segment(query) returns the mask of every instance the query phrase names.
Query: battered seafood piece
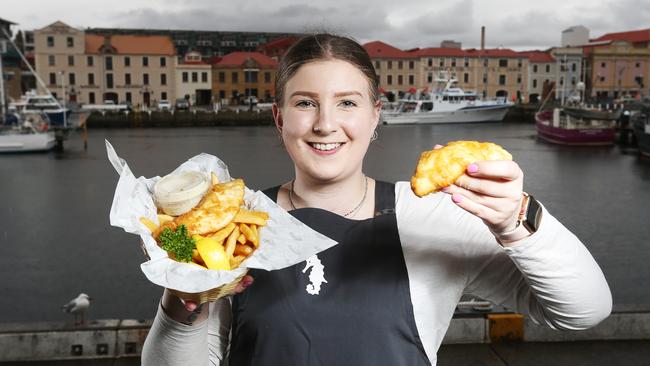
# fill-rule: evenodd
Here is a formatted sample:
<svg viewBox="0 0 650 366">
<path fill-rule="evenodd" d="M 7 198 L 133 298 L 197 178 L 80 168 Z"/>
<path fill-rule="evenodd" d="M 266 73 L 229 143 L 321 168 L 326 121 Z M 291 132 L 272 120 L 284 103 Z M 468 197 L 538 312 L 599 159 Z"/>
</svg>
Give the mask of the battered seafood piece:
<svg viewBox="0 0 650 366">
<path fill-rule="evenodd" d="M 414 193 L 420 197 L 439 190 L 454 183 L 458 178 L 464 174 L 468 165 L 477 161 L 494 160 L 512 160 L 512 156 L 500 146 L 496 144 L 488 142 L 483 143 L 475 141 L 456 141 L 448 143 L 444 148 L 427 151 L 422 153 L 411 181 L 411 187 Z"/>
<path fill-rule="evenodd" d="M 243 179 L 238 179 L 225 183 L 219 183 L 212 186 L 197 206 L 190 211 L 180 216 L 173 221 L 176 226 L 185 225 L 190 236 L 195 235 L 201 235 L 218 231 L 231 222 L 239 211 L 241 206 L 244 201 L 244 189 L 245 185 Z"/>
</svg>

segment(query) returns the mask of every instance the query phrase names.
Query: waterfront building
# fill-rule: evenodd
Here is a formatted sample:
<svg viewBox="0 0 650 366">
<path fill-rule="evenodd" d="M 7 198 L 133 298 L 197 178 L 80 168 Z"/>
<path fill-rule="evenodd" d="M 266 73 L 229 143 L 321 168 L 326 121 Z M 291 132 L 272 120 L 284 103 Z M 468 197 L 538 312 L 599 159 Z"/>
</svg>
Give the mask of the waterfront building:
<svg viewBox="0 0 650 366">
<path fill-rule="evenodd" d="M 190 105 L 202 106 L 211 104 L 212 100 L 212 68 L 210 64 L 203 61 L 200 53 L 196 52 L 189 52 L 184 57 L 182 61 L 177 61 L 175 72 L 175 87 L 177 98 L 183 98 L 189 101 Z"/>
<path fill-rule="evenodd" d="M 270 57 L 258 52 L 233 52 L 222 57 L 214 59 L 212 66 L 212 93 L 215 100 L 223 104 L 241 104 L 252 97 L 256 97 L 259 101 L 272 102 L 275 95 L 275 91 L 274 86 L 278 62 Z"/>
<path fill-rule="evenodd" d="M 159 100 L 175 100 L 174 83 L 174 72 L 176 53 L 171 39 L 167 36 L 145 35 L 111 35 L 87 34 L 82 30 L 71 27 L 59 21 L 34 32 L 36 72 L 54 94 L 68 101 L 84 104 L 95 104 L 110 100 L 116 103 L 127 102 L 137 106 L 154 107 Z"/>
<path fill-rule="evenodd" d="M 529 58 L 528 75 L 528 102 L 533 103 L 542 102 L 552 90 L 552 89 L 555 84 L 556 72 L 556 61 L 549 51 L 525 51 L 519 53 Z"/>
<path fill-rule="evenodd" d="M 561 47 L 573 47 L 578 46 L 585 45 L 589 43 L 589 29 L 581 25 L 579 25 L 570 27 L 562 32 L 561 37 Z"/>
<path fill-rule="evenodd" d="M 564 102 L 571 98 L 578 101 L 584 90 L 585 73 L 586 61 L 583 54 L 583 47 L 559 47 L 551 49 L 551 54 L 555 61 L 555 74 L 554 78 L 555 86 L 554 90 L 556 99 Z"/>
<path fill-rule="evenodd" d="M 407 91 L 414 92 L 425 88 L 427 85 L 422 82 L 422 78 L 420 73 L 419 56 L 413 52 L 406 52 L 380 41 L 373 41 L 363 45 L 370 56 L 374 65 L 380 87 L 387 96 L 390 101 L 400 97 Z"/>
<path fill-rule="evenodd" d="M 204 61 L 209 60 L 216 56 L 220 57 L 233 52 L 253 52 L 257 51 L 258 47 L 275 40 L 300 35 L 295 33 L 257 32 L 213 31 L 183 30 L 141 29 L 105 28 L 89 28 L 85 30 L 87 34 L 110 35 L 152 35 L 169 37 L 171 38 L 180 58 L 184 55 L 191 51 L 198 52 L 201 54 Z"/>
<path fill-rule="evenodd" d="M 282 58 L 290 46 L 291 47 L 299 38 L 296 36 L 290 36 L 288 37 L 280 38 L 258 46 L 257 51 L 278 61 Z"/>
</svg>

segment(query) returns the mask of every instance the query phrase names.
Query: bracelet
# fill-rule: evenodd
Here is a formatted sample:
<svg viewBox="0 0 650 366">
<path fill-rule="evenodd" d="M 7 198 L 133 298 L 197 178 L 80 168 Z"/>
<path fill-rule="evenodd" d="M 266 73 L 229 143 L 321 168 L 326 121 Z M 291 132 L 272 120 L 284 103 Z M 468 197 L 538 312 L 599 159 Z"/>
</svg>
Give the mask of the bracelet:
<svg viewBox="0 0 650 366">
<path fill-rule="evenodd" d="M 508 243 L 520 240 L 525 238 L 533 234 L 523 225 L 522 225 L 521 221 L 517 221 L 517 226 L 513 229 L 509 231 L 497 234 L 497 233 L 492 232 L 496 239 L 500 244 Z"/>
</svg>

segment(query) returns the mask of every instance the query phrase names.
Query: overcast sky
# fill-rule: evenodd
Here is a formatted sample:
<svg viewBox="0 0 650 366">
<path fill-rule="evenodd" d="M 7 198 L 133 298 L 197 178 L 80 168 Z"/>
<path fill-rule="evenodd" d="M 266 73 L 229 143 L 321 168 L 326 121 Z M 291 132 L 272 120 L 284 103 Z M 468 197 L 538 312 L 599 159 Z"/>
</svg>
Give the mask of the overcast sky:
<svg viewBox="0 0 650 366">
<path fill-rule="evenodd" d="M 59 20 L 76 27 L 101 27 L 253 31 L 302 32 L 325 30 L 351 36 L 362 42 L 381 40 L 400 48 L 437 47 L 443 39 L 461 41 L 463 48 L 480 47 L 480 26 L 486 26 L 486 46 L 520 49 L 542 49 L 559 44 L 562 30 L 574 25 L 583 25 L 590 29 L 592 38 L 611 32 L 650 28 L 650 7 L 647 0 L 547 0 L 540 1 L 512 0 L 491 1 L 487 0 L 376 0 L 364 2 L 351 0 L 314 1 L 280 0 L 244 0 L 226 1 L 204 0 L 116 0 L 105 1 L 72 0 L 19 0 L 12 6 L 3 6 L 0 17 L 16 22 L 19 29 L 37 29 Z"/>
</svg>

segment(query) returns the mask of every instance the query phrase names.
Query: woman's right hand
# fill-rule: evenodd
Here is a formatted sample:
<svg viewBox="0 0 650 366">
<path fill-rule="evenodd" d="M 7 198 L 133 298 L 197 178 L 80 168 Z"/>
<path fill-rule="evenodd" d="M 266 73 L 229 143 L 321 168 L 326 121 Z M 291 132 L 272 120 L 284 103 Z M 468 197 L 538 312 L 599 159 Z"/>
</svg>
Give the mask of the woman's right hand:
<svg viewBox="0 0 650 366">
<path fill-rule="evenodd" d="M 254 281 L 253 277 L 249 275 L 245 275 L 242 279 L 237 285 L 234 290 L 234 293 L 238 294 L 242 292 L 247 288 L 252 285 L 253 281 Z M 187 311 L 190 312 L 194 311 L 198 305 L 196 302 L 189 300 L 184 300 L 180 299 L 184 306 Z"/>
</svg>

